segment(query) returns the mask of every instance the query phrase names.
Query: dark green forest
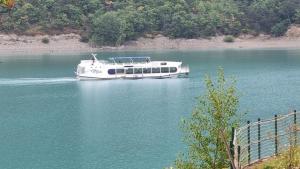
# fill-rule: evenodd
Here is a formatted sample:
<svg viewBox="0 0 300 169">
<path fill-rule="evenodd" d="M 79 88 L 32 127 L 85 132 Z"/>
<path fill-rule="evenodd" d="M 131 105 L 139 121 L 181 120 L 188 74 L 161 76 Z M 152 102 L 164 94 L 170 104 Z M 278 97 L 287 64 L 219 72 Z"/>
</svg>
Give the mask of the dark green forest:
<svg viewBox="0 0 300 169">
<path fill-rule="evenodd" d="M 57 34 L 74 32 L 80 34 L 82 42 L 88 42 L 100 45 L 120 45 L 126 41 L 135 39 L 142 36 L 148 35 L 162 34 L 171 38 L 207 38 L 218 35 L 231 35 L 236 36 L 240 34 L 250 34 L 257 35 L 260 33 L 265 33 L 274 36 L 279 36 L 283 35 L 291 24 L 300 24 L 300 0 L 115 0 L 111 1 L 107 0 L 16 0 L 16 4 L 12 11 L 8 11 L 4 8 L 0 8 L 0 32 L 5 33 L 13 33 L 30 35 L 43 34 Z"/>
</svg>

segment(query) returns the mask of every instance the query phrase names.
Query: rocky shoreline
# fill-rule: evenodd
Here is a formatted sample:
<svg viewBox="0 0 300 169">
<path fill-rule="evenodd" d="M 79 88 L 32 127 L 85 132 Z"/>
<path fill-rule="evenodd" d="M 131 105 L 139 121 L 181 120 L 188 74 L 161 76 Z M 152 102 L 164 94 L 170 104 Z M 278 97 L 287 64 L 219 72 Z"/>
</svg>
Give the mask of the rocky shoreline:
<svg viewBox="0 0 300 169">
<path fill-rule="evenodd" d="M 300 49 L 300 27 L 294 26 L 287 31 L 285 36 L 276 38 L 265 35 L 254 36 L 248 35 L 242 35 L 236 38 L 234 43 L 227 43 L 223 41 L 224 36 L 219 36 L 208 39 L 171 39 L 160 35 L 150 38 L 142 37 L 135 41 L 130 41 L 121 46 L 115 47 L 94 47 L 87 43 L 80 42 L 80 36 L 72 33 L 68 34 L 49 36 L 50 35 L 27 36 L 18 36 L 14 34 L 0 34 L 0 55 L 23 55 L 46 54 L 61 54 L 84 53 L 104 51 L 120 51 L 143 50 L 203 50 L 226 49 L 239 49 L 272 48 L 270 49 L 279 48 L 291 48 Z M 49 43 L 42 43 L 43 38 L 49 39 Z"/>
</svg>

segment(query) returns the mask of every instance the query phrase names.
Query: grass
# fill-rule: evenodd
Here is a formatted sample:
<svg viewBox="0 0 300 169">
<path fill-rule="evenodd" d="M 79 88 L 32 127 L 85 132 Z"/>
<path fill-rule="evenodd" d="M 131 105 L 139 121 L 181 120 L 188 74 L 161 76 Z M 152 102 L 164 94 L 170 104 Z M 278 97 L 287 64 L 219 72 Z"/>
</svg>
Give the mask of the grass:
<svg viewBox="0 0 300 169">
<path fill-rule="evenodd" d="M 277 156 L 276 157 L 272 157 L 266 160 L 253 165 L 250 167 L 246 167 L 249 169 L 299 169 L 300 167 L 300 146 L 296 147 L 295 147 L 288 149 L 290 150 L 285 151 Z"/>
</svg>

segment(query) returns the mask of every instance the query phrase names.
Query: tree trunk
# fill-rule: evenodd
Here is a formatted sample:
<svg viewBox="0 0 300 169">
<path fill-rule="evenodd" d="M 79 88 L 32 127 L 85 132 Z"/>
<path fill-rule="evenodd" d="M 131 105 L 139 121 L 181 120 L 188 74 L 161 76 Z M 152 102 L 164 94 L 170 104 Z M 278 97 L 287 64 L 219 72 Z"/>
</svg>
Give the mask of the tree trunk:
<svg viewBox="0 0 300 169">
<path fill-rule="evenodd" d="M 225 145 L 227 155 L 230 160 L 231 164 L 233 169 L 236 169 L 234 161 L 232 156 L 230 152 L 230 148 L 228 144 L 227 140 L 224 133 L 224 130 L 222 130 L 220 131 L 221 137 Z"/>
</svg>

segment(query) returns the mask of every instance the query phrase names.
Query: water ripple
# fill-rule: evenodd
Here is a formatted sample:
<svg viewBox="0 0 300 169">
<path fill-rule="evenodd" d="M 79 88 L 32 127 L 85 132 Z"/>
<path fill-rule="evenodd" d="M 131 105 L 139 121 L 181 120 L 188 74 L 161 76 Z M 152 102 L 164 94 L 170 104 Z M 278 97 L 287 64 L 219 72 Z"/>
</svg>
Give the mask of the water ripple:
<svg viewBox="0 0 300 169">
<path fill-rule="evenodd" d="M 31 85 L 37 85 L 54 84 L 61 84 L 73 82 L 78 80 L 77 79 L 70 77 L 63 77 L 61 78 L 15 78 L 11 79 L 5 78 L 0 78 L 0 86 L 14 86 Z"/>
</svg>

